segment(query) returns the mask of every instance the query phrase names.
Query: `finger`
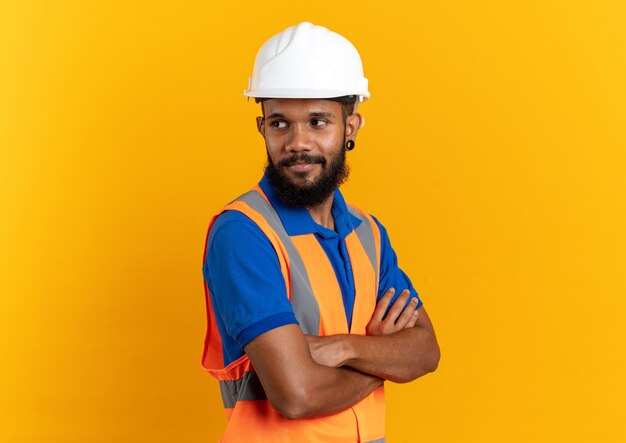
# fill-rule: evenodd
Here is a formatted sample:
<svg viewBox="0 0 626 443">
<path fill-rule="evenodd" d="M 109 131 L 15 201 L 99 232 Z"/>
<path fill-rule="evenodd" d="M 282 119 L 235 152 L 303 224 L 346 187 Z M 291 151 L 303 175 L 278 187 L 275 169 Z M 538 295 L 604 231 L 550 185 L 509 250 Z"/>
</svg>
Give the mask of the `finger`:
<svg viewBox="0 0 626 443">
<path fill-rule="evenodd" d="M 389 288 L 384 294 L 378 302 L 376 306 L 375 310 L 370 321 L 381 322 L 386 312 L 390 302 L 395 294 L 395 288 Z"/>
<path fill-rule="evenodd" d="M 390 308 L 384 321 L 385 325 L 386 324 L 394 325 L 396 321 L 404 309 L 409 296 L 408 290 L 404 290 L 398 297 L 395 301 L 391 308 Z"/>
<path fill-rule="evenodd" d="M 416 311 L 417 303 L 417 298 L 413 297 L 403 310 L 400 316 L 396 322 L 396 329 L 399 330 L 406 328 L 411 320 L 412 320 Z"/>
<path fill-rule="evenodd" d="M 415 326 L 417 322 L 419 314 L 419 310 L 415 310 L 414 314 L 413 314 L 411 319 L 407 324 L 405 327 L 406 328 L 411 328 Z"/>
<path fill-rule="evenodd" d="M 415 326 L 417 322 L 419 315 L 419 310 L 417 309 L 415 309 L 410 319 L 406 325 L 405 324 L 405 328 L 411 328 Z"/>
</svg>

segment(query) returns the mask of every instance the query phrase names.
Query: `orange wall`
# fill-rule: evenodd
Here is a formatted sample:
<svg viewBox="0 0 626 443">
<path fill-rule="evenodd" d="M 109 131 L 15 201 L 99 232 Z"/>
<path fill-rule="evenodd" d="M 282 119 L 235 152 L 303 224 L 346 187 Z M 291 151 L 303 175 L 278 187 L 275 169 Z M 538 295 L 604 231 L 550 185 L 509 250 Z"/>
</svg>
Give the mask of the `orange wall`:
<svg viewBox="0 0 626 443">
<path fill-rule="evenodd" d="M 344 190 L 350 201 L 371 211 L 386 224 L 402 265 L 419 289 L 437 329 L 443 355 L 439 371 L 409 385 L 389 386 L 388 430 L 389 442 L 626 442 L 625 414 L 626 220 L 626 6 L 620 1 L 333 2 L 294 2 L 122 1 L 2 1 L 0 10 L 0 442 L 215 442 L 225 423 L 216 384 L 199 365 L 205 323 L 200 264 L 205 231 L 210 215 L 259 179 L 266 154 L 252 120 L 260 111 L 242 97 L 258 46 L 272 34 L 305 19 L 343 33 L 360 49 L 373 98 L 360 109 L 368 121 L 350 158 L 353 173 Z"/>
</svg>

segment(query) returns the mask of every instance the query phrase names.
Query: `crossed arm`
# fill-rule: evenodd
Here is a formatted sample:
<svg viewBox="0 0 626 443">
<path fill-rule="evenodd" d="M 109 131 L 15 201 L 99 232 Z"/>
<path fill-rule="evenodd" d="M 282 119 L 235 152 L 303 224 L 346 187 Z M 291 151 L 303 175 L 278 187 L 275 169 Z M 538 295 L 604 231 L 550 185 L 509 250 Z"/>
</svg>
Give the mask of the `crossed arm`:
<svg viewBox="0 0 626 443">
<path fill-rule="evenodd" d="M 352 406 L 382 384 L 384 380 L 399 382 L 408 382 L 436 369 L 439 358 L 439 350 L 433 328 L 424 308 L 415 309 L 416 303 L 412 302 L 405 308 L 409 292 L 403 292 L 384 317 L 394 293 L 390 289 L 379 301 L 367 328 L 367 336 L 339 335 L 325 337 L 305 336 L 297 325 L 287 325 L 271 330 L 252 340 L 245 348 L 262 383 L 270 402 L 284 416 L 292 419 L 328 415 Z"/>
</svg>

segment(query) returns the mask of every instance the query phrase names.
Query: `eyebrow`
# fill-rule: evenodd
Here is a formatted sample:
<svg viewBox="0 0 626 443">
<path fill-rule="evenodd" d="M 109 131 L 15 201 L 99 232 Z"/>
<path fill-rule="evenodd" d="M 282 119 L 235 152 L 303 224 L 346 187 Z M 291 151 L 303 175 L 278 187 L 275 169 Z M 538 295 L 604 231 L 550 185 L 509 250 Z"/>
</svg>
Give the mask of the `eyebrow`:
<svg viewBox="0 0 626 443">
<path fill-rule="evenodd" d="M 309 114 L 309 116 L 314 117 L 331 117 L 335 116 L 331 113 L 329 112 L 313 112 Z"/>
<path fill-rule="evenodd" d="M 329 118 L 335 116 L 332 114 L 334 113 L 318 111 L 320 112 L 313 112 L 309 113 L 309 117 L 322 117 Z M 285 115 L 281 113 L 275 112 L 273 112 L 266 117 L 267 119 L 278 118 L 285 118 Z"/>
<path fill-rule="evenodd" d="M 284 115 L 280 113 L 274 112 L 265 117 L 268 119 L 275 118 L 284 118 Z"/>
</svg>

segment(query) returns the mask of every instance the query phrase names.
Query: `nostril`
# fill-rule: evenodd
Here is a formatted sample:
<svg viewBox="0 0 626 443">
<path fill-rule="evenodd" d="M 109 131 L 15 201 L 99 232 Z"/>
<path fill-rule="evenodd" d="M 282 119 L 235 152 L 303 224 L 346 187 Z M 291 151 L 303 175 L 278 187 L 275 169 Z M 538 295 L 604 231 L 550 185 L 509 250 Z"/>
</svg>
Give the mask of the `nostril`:
<svg viewBox="0 0 626 443">
<path fill-rule="evenodd" d="M 286 149 L 289 151 L 294 152 L 308 151 L 311 150 L 311 145 L 308 140 L 307 140 L 296 138 L 287 143 Z"/>
</svg>

